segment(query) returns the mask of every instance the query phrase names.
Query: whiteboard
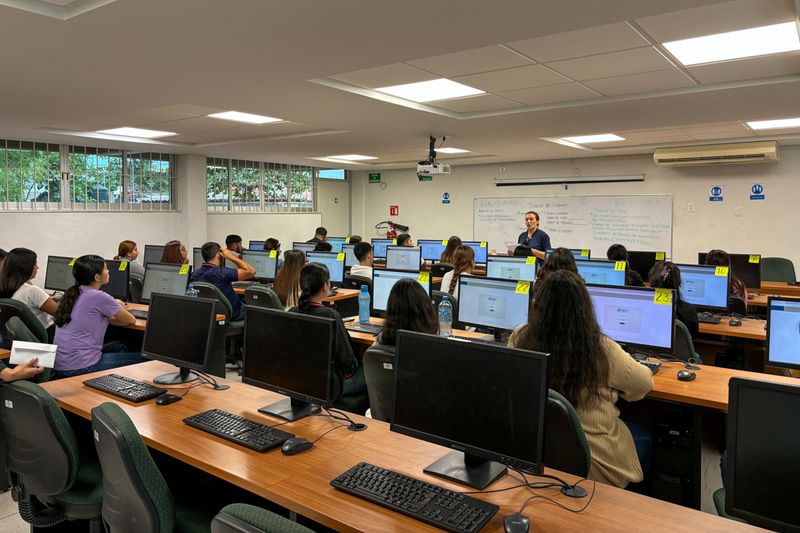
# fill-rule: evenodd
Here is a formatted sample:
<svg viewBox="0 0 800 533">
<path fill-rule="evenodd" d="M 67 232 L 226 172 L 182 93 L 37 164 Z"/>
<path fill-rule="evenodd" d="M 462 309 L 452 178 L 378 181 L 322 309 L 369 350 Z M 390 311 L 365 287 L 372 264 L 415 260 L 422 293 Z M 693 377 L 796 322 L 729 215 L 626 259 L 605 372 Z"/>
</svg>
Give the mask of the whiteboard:
<svg viewBox="0 0 800 533">
<path fill-rule="evenodd" d="M 550 236 L 552 248 L 592 249 L 592 257 L 603 257 L 610 244 L 621 243 L 629 250 L 654 251 L 665 251 L 671 258 L 672 238 L 672 195 L 630 195 L 626 196 L 593 196 L 506 198 L 478 198 L 474 199 L 473 222 L 474 238 L 489 242 L 489 248 L 504 254 L 507 247 L 515 244 L 520 233 L 525 230 L 523 213 L 532 210 L 540 214 L 540 228 Z"/>
</svg>

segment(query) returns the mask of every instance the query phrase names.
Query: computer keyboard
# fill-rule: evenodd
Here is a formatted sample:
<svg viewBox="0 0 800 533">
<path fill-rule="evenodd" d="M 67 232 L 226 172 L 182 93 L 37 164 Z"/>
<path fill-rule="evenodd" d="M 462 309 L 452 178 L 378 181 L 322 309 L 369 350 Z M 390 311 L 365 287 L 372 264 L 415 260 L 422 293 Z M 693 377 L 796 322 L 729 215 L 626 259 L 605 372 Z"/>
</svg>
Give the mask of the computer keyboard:
<svg viewBox="0 0 800 533">
<path fill-rule="evenodd" d="M 452 532 L 472 533 L 481 529 L 500 508 L 496 505 L 445 489 L 429 483 L 373 465 L 361 462 L 339 476 L 330 483 L 334 488 L 388 508 L 434 526 Z"/>
<path fill-rule="evenodd" d="M 368 333 L 378 335 L 381 331 L 383 326 L 376 324 L 356 322 L 346 325 L 346 330 Z"/>
<path fill-rule="evenodd" d="M 145 401 L 161 395 L 167 392 L 167 390 L 141 381 L 116 374 L 110 374 L 82 381 L 84 384 L 90 387 L 136 403 Z"/>
<path fill-rule="evenodd" d="M 499 341 L 495 339 L 485 338 L 466 337 L 456 336 L 451 336 L 452 339 L 483 344 L 491 345 L 496 346 L 506 346 L 508 342 Z"/>
<path fill-rule="evenodd" d="M 149 313 L 148 311 L 138 310 L 129 310 L 129 311 L 135 318 L 147 320 L 148 319 Z"/>
<path fill-rule="evenodd" d="M 656 361 L 642 360 L 638 360 L 638 362 L 648 368 L 654 376 L 659 371 L 661 367 L 661 362 Z"/>
<path fill-rule="evenodd" d="M 719 324 L 721 321 L 721 317 L 712 315 L 710 314 L 698 313 L 697 318 L 699 323 L 715 324 Z"/>
<path fill-rule="evenodd" d="M 254 450 L 260 453 L 281 445 L 287 440 L 294 437 L 294 435 L 255 421 L 218 409 L 205 411 L 184 419 L 183 422 L 190 426 Z"/>
</svg>

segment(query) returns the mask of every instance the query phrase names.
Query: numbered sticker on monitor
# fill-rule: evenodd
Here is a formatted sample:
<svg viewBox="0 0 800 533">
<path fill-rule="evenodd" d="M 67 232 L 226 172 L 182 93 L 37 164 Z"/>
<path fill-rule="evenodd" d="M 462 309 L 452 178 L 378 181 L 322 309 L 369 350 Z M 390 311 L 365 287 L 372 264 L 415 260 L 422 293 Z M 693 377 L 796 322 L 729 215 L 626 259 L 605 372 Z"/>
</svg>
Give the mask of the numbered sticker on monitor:
<svg viewBox="0 0 800 533">
<path fill-rule="evenodd" d="M 586 249 L 582 249 L 581 252 L 581 257 L 589 257 L 590 253 L 590 250 Z"/>
<path fill-rule="evenodd" d="M 74 266 L 74 265 L 77 260 L 77 258 L 73 258 L 69 263 L 68 266 Z"/>
<path fill-rule="evenodd" d="M 655 260 L 658 261 L 664 261 L 665 259 L 665 252 L 656 252 L 655 256 Z"/>
<path fill-rule="evenodd" d="M 276 258 L 277 256 L 277 250 L 270 250 L 269 258 Z"/>
<path fill-rule="evenodd" d="M 486 248 L 488 243 L 484 241 L 480 243 L 480 248 Z"/>
<path fill-rule="evenodd" d="M 442 246 L 447 246 L 448 244 L 448 240 L 442 240 L 442 243 L 441 241 Z"/>
<path fill-rule="evenodd" d="M 615 264 L 615 271 L 624 271 L 626 267 L 626 262 L 624 261 L 617 261 Z"/>
<path fill-rule="evenodd" d="M 531 282 L 527 281 L 518 281 L 515 292 L 519 294 L 529 295 L 530 291 Z"/>
<path fill-rule="evenodd" d="M 121 261 L 118 270 L 121 271 L 125 271 L 127 268 L 128 262 L 126 261 Z"/>
<path fill-rule="evenodd" d="M 350 237 L 348 236 L 347 238 L 346 236 L 345 243 L 348 243 L 349 245 L 350 241 Z"/>
<path fill-rule="evenodd" d="M 346 254 L 344 252 L 340 252 L 337 256 L 337 261 L 344 261 L 345 259 Z"/>
<path fill-rule="evenodd" d="M 182 265 L 179 271 L 179 274 L 182 275 L 187 275 L 189 272 L 190 266 L 189 264 L 185 264 L 183 265 Z"/>
<path fill-rule="evenodd" d="M 430 273 L 428 272 L 421 272 L 418 278 L 418 282 L 421 284 L 428 284 L 430 277 Z"/>
<path fill-rule="evenodd" d="M 760 263 L 760 255 L 750 255 L 749 258 L 749 263 L 753 263 L 756 264 Z"/>
<path fill-rule="evenodd" d="M 659 289 L 661 288 L 655 290 L 654 296 L 654 300 L 653 300 L 655 304 L 668 305 L 672 304 L 672 289 Z"/>
<path fill-rule="evenodd" d="M 729 267 L 722 266 L 718 266 L 715 270 L 715 276 L 720 276 L 724 277 L 728 276 L 729 268 Z"/>
<path fill-rule="evenodd" d="M 397 239 L 393 239 L 392 242 L 393 245 L 397 245 Z"/>
<path fill-rule="evenodd" d="M 526 264 L 530 265 L 536 263 L 536 257 L 534 256 L 528 256 L 526 260 Z"/>
</svg>

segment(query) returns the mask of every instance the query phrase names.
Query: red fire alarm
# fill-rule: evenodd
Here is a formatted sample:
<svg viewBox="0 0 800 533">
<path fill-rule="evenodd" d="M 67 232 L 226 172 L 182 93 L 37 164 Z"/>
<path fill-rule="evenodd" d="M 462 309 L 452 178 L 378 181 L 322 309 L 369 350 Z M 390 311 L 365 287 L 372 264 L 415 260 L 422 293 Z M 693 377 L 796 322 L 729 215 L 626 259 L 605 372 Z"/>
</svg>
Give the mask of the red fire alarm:
<svg viewBox="0 0 800 533">
<path fill-rule="evenodd" d="M 390 211 L 389 215 L 392 216 L 398 216 L 399 214 L 399 208 L 397 205 L 393 205 L 391 206 L 390 207 Z"/>
</svg>

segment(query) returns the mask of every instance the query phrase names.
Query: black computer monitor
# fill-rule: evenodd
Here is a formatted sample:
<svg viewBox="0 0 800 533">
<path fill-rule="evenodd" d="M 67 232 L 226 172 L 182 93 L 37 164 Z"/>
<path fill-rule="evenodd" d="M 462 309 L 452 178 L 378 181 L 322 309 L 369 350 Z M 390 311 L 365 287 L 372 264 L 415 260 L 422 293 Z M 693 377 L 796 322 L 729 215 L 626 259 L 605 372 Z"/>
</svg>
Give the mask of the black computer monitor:
<svg viewBox="0 0 800 533">
<path fill-rule="evenodd" d="M 400 270 L 419 272 L 421 264 L 421 248 L 417 247 L 391 245 L 386 248 L 386 268 Z"/>
<path fill-rule="evenodd" d="M 150 303 L 148 318 L 143 341 L 142 354 L 150 358 L 178 366 L 180 371 L 157 376 L 152 380 L 157 384 L 176 384 L 195 380 L 199 377 L 189 370 L 204 370 L 213 345 L 213 337 L 216 320 L 216 300 L 158 293 L 153 293 Z"/>
<path fill-rule="evenodd" d="M 493 329 L 496 339 L 500 339 L 503 332 L 510 331 L 522 324 L 527 323 L 532 291 L 533 282 L 512 279 L 481 277 L 462 275 L 459 277 L 458 304 L 458 320 L 460 324 Z"/>
<path fill-rule="evenodd" d="M 647 280 L 651 269 L 656 262 L 666 260 L 666 253 L 662 251 L 628 251 L 628 268 L 637 272 L 641 276 L 643 280 Z"/>
<path fill-rule="evenodd" d="M 691 265 L 679 264 L 682 284 L 680 290 L 682 300 L 692 304 L 699 310 L 718 311 L 726 311 L 728 304 L 729 269 L 708 265 Z"/>
<path fill-rule="evenodd" d="M 175 295 L 184 295 L 191 275 L 191 266 L 187 264 L 149 263 L 145 269 L 145 273 L 142 293 L 141 298 L 142 303 L 147 303 L 150 301 L 152 294 L 161 293 Z"/>
<path fill-rule="evenodd" d="M 390 245 L 397 245 L 397 239 L 390 239 L 372 238 L 371 242 L 373 249 L 373 257 L 377 259 L 386 259 L 387 247 Z"/>
<path fill-rule="evenodd" d="M 467 343 L 438 336 L 400 331 L 397 340 L 395 402 L 390 430 L 458 450 L 446 455 L 424 469 L 425 473 L 440 476 L 481 490 L 506 473 L 506 465 L 536 474 L 542 473 L 544 416 L 547 399 L 547 355 L 537 352 L 477 343 Z"/>
<path fill-rule="evenodd" d="M 800 507 L 797 502 L 800 491 L 800 461 L 798 455 L 800 448 L 800 425 L 797 421 L 797 415 L 800 410 L 800 386 L 736 378 L 732 378 L 729 383 L 728 427 L 727 444 L 728 481 L 725 496 L 726 512 L 751 524 L 777 531 L 800 531 Z"/>
<path fill-rule="evenodd" d="M 488 257 L 486 277 L 510 279 L 533 282 L 535 280 L 538 261 L 535 256 L 529 256 L 489 255 Z"/>
<path fill-rule="evenodd" d="M 44 288 L 50 290 L 66 291 L 69 288 L 76 284 L 72 271 L 74 262 L 76 258 L 60 256 L 48 256 Z"/>
<path fill-rule="evenodd" d="M 574 260 L 583 260 L 587 261 L 591 259 L 591 249 L 568 249 L 573 256 Z M 545 253 L 545 259 L 549 258 L 551 254 L 552 256 L 553 249 L 548 249 Z"/>
<path fill-rule="evenodd" d="M 767 365 L 800 370 L 800 299 L 771 296 L 768 299 L 767 332 L 766 340 L 767 350 Z"/>
<path fill-rule="evenodd" d="M 415 272 L 389 269 L 373 269 L 373 287 L 371 303 L 371 315 L 379 317 L 385 316 L 390 293 L 395 284 L 401 279 L 413 279 L 422 285 L 429 297 L 431 294 L 431 278 L 430 273 L 426 272 L 419 273 Z"/>
<path fill-rule="evenodd" d="M 419 239 L 417 243 L 421 250 L 422 258 L 427 261 L 439 262 L 443 253 L 447 246 L 448 240 Z"/>
<path fill-rule="evenodd" d="M 465 246 L 468 246 L 474 250 L 475 256 L 474 260 L 476 264 L 485 265 L 487 261 L 488 255 L 488 241 L 464 241 L 461 243 Z"/>
<path fill-rule="evenodd" d="M 309 263 L 313 262 L 323 264 L 328 268 L 331 284 L 335 286 L 341 286 L 344 280 L 345 262 L 346 254 L 342 252 L 306 252 L 306 258 Z"/>
<path fill-rule="evenodd" d="M 126 301 L 128 296 L 129 275 L 130 273 L 129 266 L 129 262 L 125 260 L 106 260 L 106 264 L 109 271 L 109 282 L 99 288 L 114 298 L 121 300 Z"/>
<path fill-rule="evenodd" d="M 346 243 L 342 246 L 342 250 L 345 254 L 345 267 L 348 268 L 360 264 L 354 252 L 354 247 L 357 245 Z"/>
<path fill-rule="evenodd" d="M 344 244 L 348 242 L 348 237 L 336 237 L 326 236 L 326 242 L 332 246 L 332 252 L 342 252 L 343 250 L 342 248 Z"/>
<path fill-rule="evenodd" d="M 331 402 L 332 368 L 331 358 L 335 323 L 332 319 L 252 306 L 248 306 L 245 321 L 243 382 L 288 396 L 288 399 L 260 408 L 260 412 L 289 420 L 295 420 L 320 411 L 319 406 L 327 406 Z"/>
<path fill-rule="evenodd" d="M 256 250 L 260 251 L 264 250 L 265 241 L 261 240 L 250 240 L 248 245 L 248 249 L 251 250 Z"/>
<path fill-rule="evenodd" d="M 205 262 L 201 252 L 202 248 L 200 247 L 193 247 L 193 259 L 192 266 L 193 270 L 198 270 Z"/>
<path fill-rule="evenodd" d="M 293 242 L 293 246 L 292 249 L 296 251 L 301 251 L 305 254 L 314 251 L 317 244 L 316 242 Z"/>
<path fill-rule="evenodd" d="M 270 281 L 274 280 L 277 271 L 278 257 L 278 252 L 275 250 L 268 251 L 262 250 L 243 250 L 242 255 L 242 260 L 252 266 L 256 271 L 255 279 L 259 281 Z"/>
<path fill-rule="evenodd" d="M 579 276 L 587 283 L 594 284 L 625 286 L 626 282 L 626 263 L 623 261 L 615 261 L 599 260 L 595 261 L 587 260 L 575 260 Z"/>
<path fill-rule="evenodd" d="M 761 285 L 761 254 L 729 254 L 731 261 L 731 267 L 733 271 L 733 275 L 742 281 L 747 288 L 760 289 Z M 705 264 L 707 253 L 703 252 L 698 252 L 698 264 Z"/>
<path fill-rule="evenodd" d="M 152 245 L 146 244 L 144 249 L 143 260 L 143 266 L 146 267 L 150 263 L 159 263 L 163 257 L 164 245 Z"/>
</svg>

